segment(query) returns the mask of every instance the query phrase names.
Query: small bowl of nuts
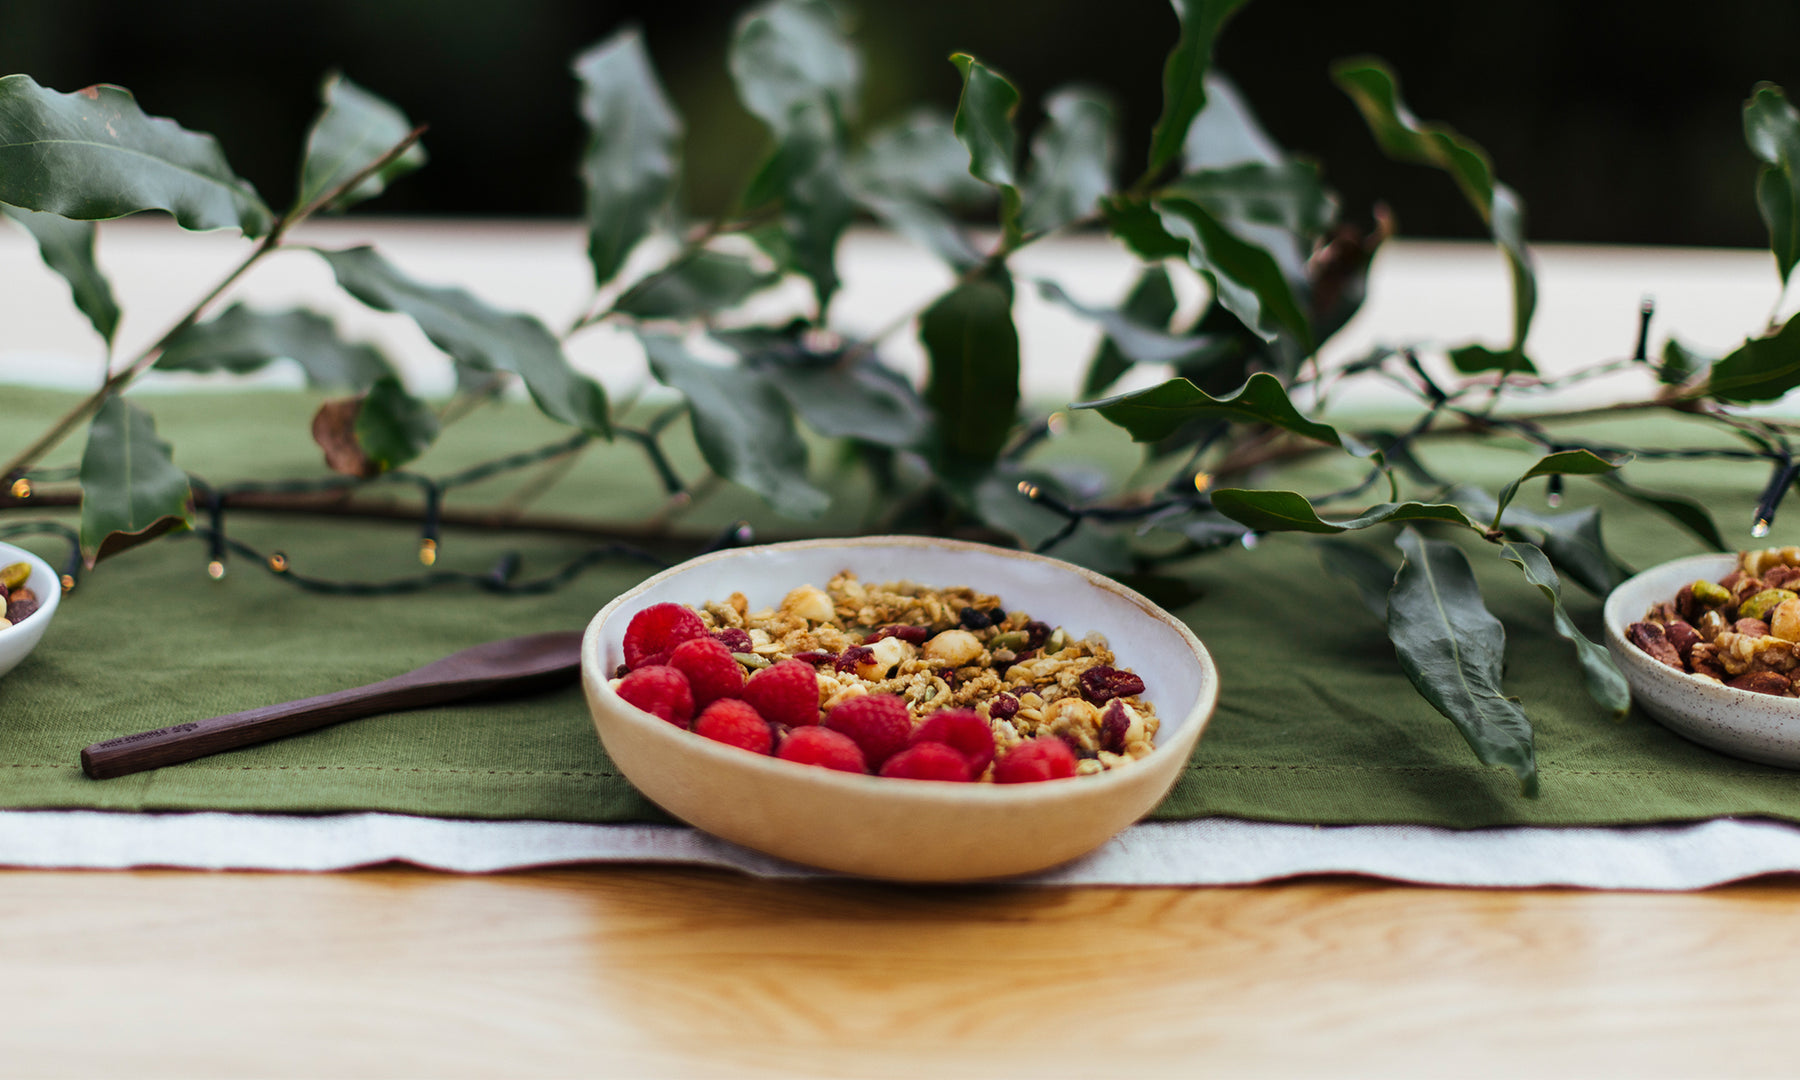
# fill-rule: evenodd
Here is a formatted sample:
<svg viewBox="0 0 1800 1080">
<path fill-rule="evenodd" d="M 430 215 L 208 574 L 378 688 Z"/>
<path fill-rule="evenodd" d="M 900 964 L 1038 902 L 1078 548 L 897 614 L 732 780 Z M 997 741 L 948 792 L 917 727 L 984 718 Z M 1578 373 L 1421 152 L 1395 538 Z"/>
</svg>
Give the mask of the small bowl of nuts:
<svg viewBox="0 0 1800 1080">
<path fill-rule="evenodd" d="M 0 542 L 0 639 L 0 676 L 5 674 L 25 659 L 42 637 L 58 605 L 61 594 L 60 580 L 51 567 L 40 558 L 23 548 Z"/>
<path fill-rule="evenodd" d="M 961 881 L 999 878 L 1038 871 L 1088 853 L 1151 810 L 1179 778 L 1218 701 L 1218 673 L 1208 653 L 1186 625 L 1119 583 L 1059 560 L 976 544 L 922 537 L 871 537 L 768 545 L 712 553 L 657 575 L 612 601 L 591 622 L 583 642 L 583 682 L 598 734 L 612 760 L 639 791 L 673 815 L 714 835 L 793 862 L 864 876 L 909 881 Z"/>
<path fill-rule="evenodd" d="M 1786 767 L 1800 767 L 1800 546 L 1686 557 L 1644 571 L 1617 587 L 1606 599 L 1603 615 L 1609 652 L 1630 685 L 1634 701 L 1656 721 L 1695 742 L 1740 758 Z"/>
</svg>

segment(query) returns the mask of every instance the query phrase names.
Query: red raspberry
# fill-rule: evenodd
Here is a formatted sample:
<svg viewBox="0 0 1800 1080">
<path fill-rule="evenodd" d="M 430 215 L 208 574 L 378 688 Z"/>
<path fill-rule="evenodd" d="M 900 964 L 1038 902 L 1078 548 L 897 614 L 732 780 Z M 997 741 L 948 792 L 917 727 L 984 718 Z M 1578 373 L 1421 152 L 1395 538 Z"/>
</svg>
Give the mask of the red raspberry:
<svg viewBox="0 0 1800 1080">
<path fill-rule="evenodd" d="M 967 759 L 952 747 L 936 742 L 924 742 L 900 752 L 889 758 L 880 768 L 880 775 L 884 777 L 969 782 L 973 779 Z"/>
<path fill-rule="evenodd" d="M 848 736 L 816 725 L 795 728 L 784 737 L 776 756 L 786 760 L 854 773 L 866 773 L 867 769 L 862 752 Z"/>
<path fill-rule="evenodd" d="M 1040 736 L 1015 745 L 1000 756 L 994 767 L 994 780 L 998 783 L 1033 782 L 1074 776 L 1076 764 L 1075 755 L 1062 740 L 1053 736 Z"/>
<path fill-rule="evenodd" d="M 819 723 L 818 681 L 814 668 L 804 663 L 793 660 L 785 660 L 754 673 L 744 685 L 740 696 L 769 722 L 794 727 Z"/>
<path fill-rule="evenodd" d="M 685 729 L 694 715 L 694 698 L 686 676 L 678 669 L 664 665 L 646 665 L 626 674 L 619 684 L 616 691 L 627 702 Z"/>
<path fill-rule="evenodd" d="M 725 698 L 708 705 L 695 720 L 692 730 L 699 735 L 762 755 L 770 754 L 773 744 L 773 735 L 769 724 L 749 705 L 737 699 Z"/>
<path fill-rule="evenodd" d="M 907 746 L 912 730 L 911 718 L 904 700 L 896 695 L 883 693 L 856 696 L 834 707 L 825 717 L 823 722 L 826 727 L 849 736 L 861 749 L 870 768 L 879 769 L 886 760 Z"/>
<path fill-rule="evenodd" d="M 703 709 L 720 698 L 736 698 L 744 686 L 744 676 L 741 668 L 727 647 L 712 637 L 702 637 L 684 641 L 673 650 L 668 663 L 686 675 L 692 689 L 696 707 Z"/>
<path fill-rule="evenodd" d="M 975 711 L 967 709 L 946 709 L 932 714 L 912 733 L 910 742 L 915 746 L 926 744 L 942 744 L 955 750 L 965 758 L 972 775 L 979 776 L 994 758 L 994 740 L 991 727 Z"/>
<path fill-rule="evenodd" d="M 627 627 L 623 640 L 623 649 L 626 666 L 633 670 L 648 664 L 666 664 L 673 649 L 682 642 L 694 638 L 710 636 L 697 614 L 683 605 L 665 602 L 652 605 L 634 615 Z"/>
</svg>

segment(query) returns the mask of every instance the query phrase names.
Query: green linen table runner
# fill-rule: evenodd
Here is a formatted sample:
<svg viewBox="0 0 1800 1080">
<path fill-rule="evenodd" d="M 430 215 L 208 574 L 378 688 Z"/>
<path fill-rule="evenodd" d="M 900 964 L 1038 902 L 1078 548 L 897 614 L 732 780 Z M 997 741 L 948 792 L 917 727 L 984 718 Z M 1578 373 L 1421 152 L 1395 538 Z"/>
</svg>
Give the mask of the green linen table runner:
<svg viewBox="0 0 1800 1080">
<path fill-rule="evenodd" d="M 380 680 L 482 640 L 583 625 L 607 600 L 651 572 L 641 564 L 608 561 L 548 595 L 500 597 L 457 586 L 403 596 L 345 597 L 304 593 L 239 558 L 223 581 L 208 580 L 204 544 L 177 537 L 104 562 L 65 602 L 37 653 L 0 681 L 0 807 L 303 812 L 378 810 L 453 817 L 610 822 L 667 820 L 615 771 L 597 740 L 578 691 L 375 717 L 150 773 L 96 783 L 79 772 L 78 750 L 101 739 Z M 1752 814 L 1800 821 L 1800 774 L 1727 758 L 1680 739 L 1637 712 L 1615 724 L 1591 703 L 1540 596 L 1497 558 L 1474 558 L 1490 608 L 1509 626 L 1507 691 L 1521 698 L 1536 730 L 1543 795 L 1524 799 L 1509 772 L 1484 767 L 1401 676 L 1383 630 L 1346 584 L 1328 577 L 1306 539 L 1272 535 L 1252 550 L 1233 549 L 1193 563 L 1202 598 L 1180 611 L 1218 659 L 1224 688 L 1218 715 L 1158 818 L 1229 816 L 1304 824 L 1415 823 L 1449 826 L 1625 824 Z M 145 396 L 180 465 L 214 481 L 320 474 L 306 426 L 317 399 L 303 393 Z M 326 577 L 378 579 L 416 572 L 415 532 L 403 523 L 234 514 L 230 532 L 261 549 L 286 551 L 296 569 Z M 661 501 L 633 446 L 595 446 L 533 509 L 632 521 Z M 499 406 L 464 421 L 417 468 L 428 475 L 550 441 L 562 433 L 522 406 Z M 1570 481 L 1570 505 L 1600 500 L 1614 551 L 1639 568 L 1700 550 L 1691 536 L 1587 482 Z M 1741 543 L 1761 476 L 1703 462 L 1634 471 L 1639 481 L 1702 500 Z M 447 531 L 440 564 L 484 570 L 510 549 L 525 553 L 524 577 L 541 575 L 591 545 L 581 537 Z M 0 452 L 19 446 L 72 400 L 67 394 L 10 389 L 0 399 Z M 1126 469 L 1137 453 L 1120 434 L 1085 416 L 1074 438 Z M 707 500 L 701 522 L 751 516 L 777 532 L 783 524 L 737 492 Z M 1493 491 L 1533 459 L 1525 450 L 1485 455 L 1479 479 Z M 1571 613 L 1597 639 L 1599 602 L 1564 582 Z M 518 483 L 513 478 L 454 496 L 459 502 L 498 503 Z M 849 530 L 867 508 L 850 496 L 827 525 Z M 1611 430 L 1612 438 L 1674 438 L 1640 426 Z M 24 541 L 58 558 L 56 542 Z M 690 457 L 676 462 L 691 477 L 699 468 Z"/>
</svg>

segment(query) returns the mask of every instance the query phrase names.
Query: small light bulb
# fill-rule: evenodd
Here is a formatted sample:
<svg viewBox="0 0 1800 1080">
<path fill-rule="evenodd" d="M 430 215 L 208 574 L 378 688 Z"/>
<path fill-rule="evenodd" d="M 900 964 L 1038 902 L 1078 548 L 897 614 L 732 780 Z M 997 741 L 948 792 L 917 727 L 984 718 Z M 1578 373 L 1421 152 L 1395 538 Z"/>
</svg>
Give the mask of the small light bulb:
<svg viewBox="0 0 1800 1080">
<path fill-rule="evenodd" d="M 216 581 L 224 578 L 226 574 L 226 566 L 222 560 L 214 559 L 207 564 L 207 573 L 211 579 Z"/>
<path fill-rule="evenodd" d="M 1562 504 L 1563 500 L 1563 495 L 1559 492 L 1551 492 L 1546 495 L 1546 502 L 1549 507 L 1556 508 Z"/>
<path fill-rule="evenodd" d="M 32 496 L 32 486 L 28 478 L 20 477 L 15 480 L 10 489 L 12 497 L 19 499 L 26 499 Z"/>
<path fill-rule="evenodd" d="M 72 591 L 76 584 L 75 577 L 71 574 L 63 574 L 60 578 L 61 588 L 65 594 Z"/>
<path fill-rule="evenodd" d="M 1257 533 L 1253 532 L 1248 532 L 1242 536 L 1241 542 L 1243 547 L 1248 550 L 1252 550 L 1256 548 L 1259 542 L 1259 537 Z"/>
<path fill-rule="evenodd" d="M 1068 430 L 1069 420 L 1065 413 L 1058 411 L 1050 414 L 1046 421 L 1046 426 L 1049 433 L 1054 436 L 1061 436 Z"/>
<path fill-rule="evenodd" d="M 1755 521 L 1750 532 L 1753 538 L 1765 538 L 1770 532 L 1770 520 L 1758 517 Z"/>
<path fill-rule="evenodd" d="M 1204 471 L 1194 473 L 1193 484 L 1197 492 L 1205 492 L 1211 485 L 1213 479 L 1209 473 Z"/>
<path fill-rule="evenodd" d="M 436 540 L 429 538 L 425 538 L 420 541 L 418 557 L 421 564 L 428 567 L 433 566 L 436 560 L 438 545 Z"/>
<path fill-rule="evenodd" d="M 268 556 L 268 568 L 275 573 L 285 573 L 289 565 L 287 556 L 283 552 L 277 551 Z"/>
</svg>

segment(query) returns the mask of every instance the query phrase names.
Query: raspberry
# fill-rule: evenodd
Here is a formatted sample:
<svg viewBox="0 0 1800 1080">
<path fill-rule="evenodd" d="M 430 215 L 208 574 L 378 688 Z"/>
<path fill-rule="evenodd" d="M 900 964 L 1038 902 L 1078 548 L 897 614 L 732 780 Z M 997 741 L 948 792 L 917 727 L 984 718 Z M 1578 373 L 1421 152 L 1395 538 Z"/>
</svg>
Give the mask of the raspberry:
<svg viewBox="0 0 1800 1080">
<path fill-rule="evenodd" d="M 770 753 L 773 745 L 773 735 L 770 727 L 752 707 L 738 699 L 724 698 L 709 704 L 695 720 L 692 730 L 699 735 L 758 754 L 766 755 Z"/>
<path fill-rule="evenodd" d="M 740 628 L 727 627 L 713 632 L 712 637 L 727 647 L 728 651 L 735 653 L 749 653 L 753 647 L 753 642 L 748 632 Z"/>
<path fill-rule="evenodd" d="M 867 771 L 862 752 L 850 738 L 838 732 L 814 725 L 794 728 L 782 741 L 777 756 L 785 760 L 849 772 L 863 773 Z"/>
<path fill-rule="evenodd" d="M 1039 736 L 1016 745 L 1000 756 L 994 767 L 994 780 L 998 783 L 1033 782 L 1068 777 L 1074 775 L 1076 764 L 1075 755 L 1062 740 L 1053 736 Z"/>
<path fill-rule="evenodd" d="M 623 699 L 635 706 L 686 729 L 694 713 L 694 698 L 686 676 L 678 669 L 664 665 L 645 665 L 627 674 L 619 683 L 617 691 Z"/>
<path fill-rule="evenodd" d="M 727 647 L 710 636 L 684 641 L 673 650 L 668 663 L 686 675 L 693 692 L 695 707 L 703 709 L 718 699 L 737 697 L 744 685 L 744 676 L 741 668 Z"/>
<path fill-rule="evenodd" d="M 834 707 L 824 718 L 824 725 L 851 738 L 861 750 L 870 768 L 879 769 L 886 760 L 907 746 L 912 730 L 911 718 L 904 700 L 895 694 L 858 695 Z"/>
<path fill-rule="evenodd" d="M 709 635 L 698 614 L 683 605 L 665 602 L 652 605 L 634 615 L 627 627 L 623 641 L 625 664 L 633 670 L 648 664 L 665 664 L 671 651 L 683 641 Z"/>
<path fill-rule="evenodd" d="M 813 668 L 799 661 L 786 660 L 756 672 L 744 685 L 740 695 L 768 722 L 793 727 L 818 724 L 819 719 L 818 682 Z"/>
<path fill-rule="evenodd" d="M 891 756 L 879 769 L 882 777 L 966 782 L 972 779 L 968 760 L 952 747 L 936 742 L 923 742 Z"/>
<path fill-rule="evenodd" d="M 990 725 L 971 709 L 946 709 L 932 714 L 911 734 L 911 743 L 915 746 L 930 744 L 942 744 L 954 750 L 964 758 L 972 776 L 979 776 L 994 758 L 994 739 Z"/>
</svg>

